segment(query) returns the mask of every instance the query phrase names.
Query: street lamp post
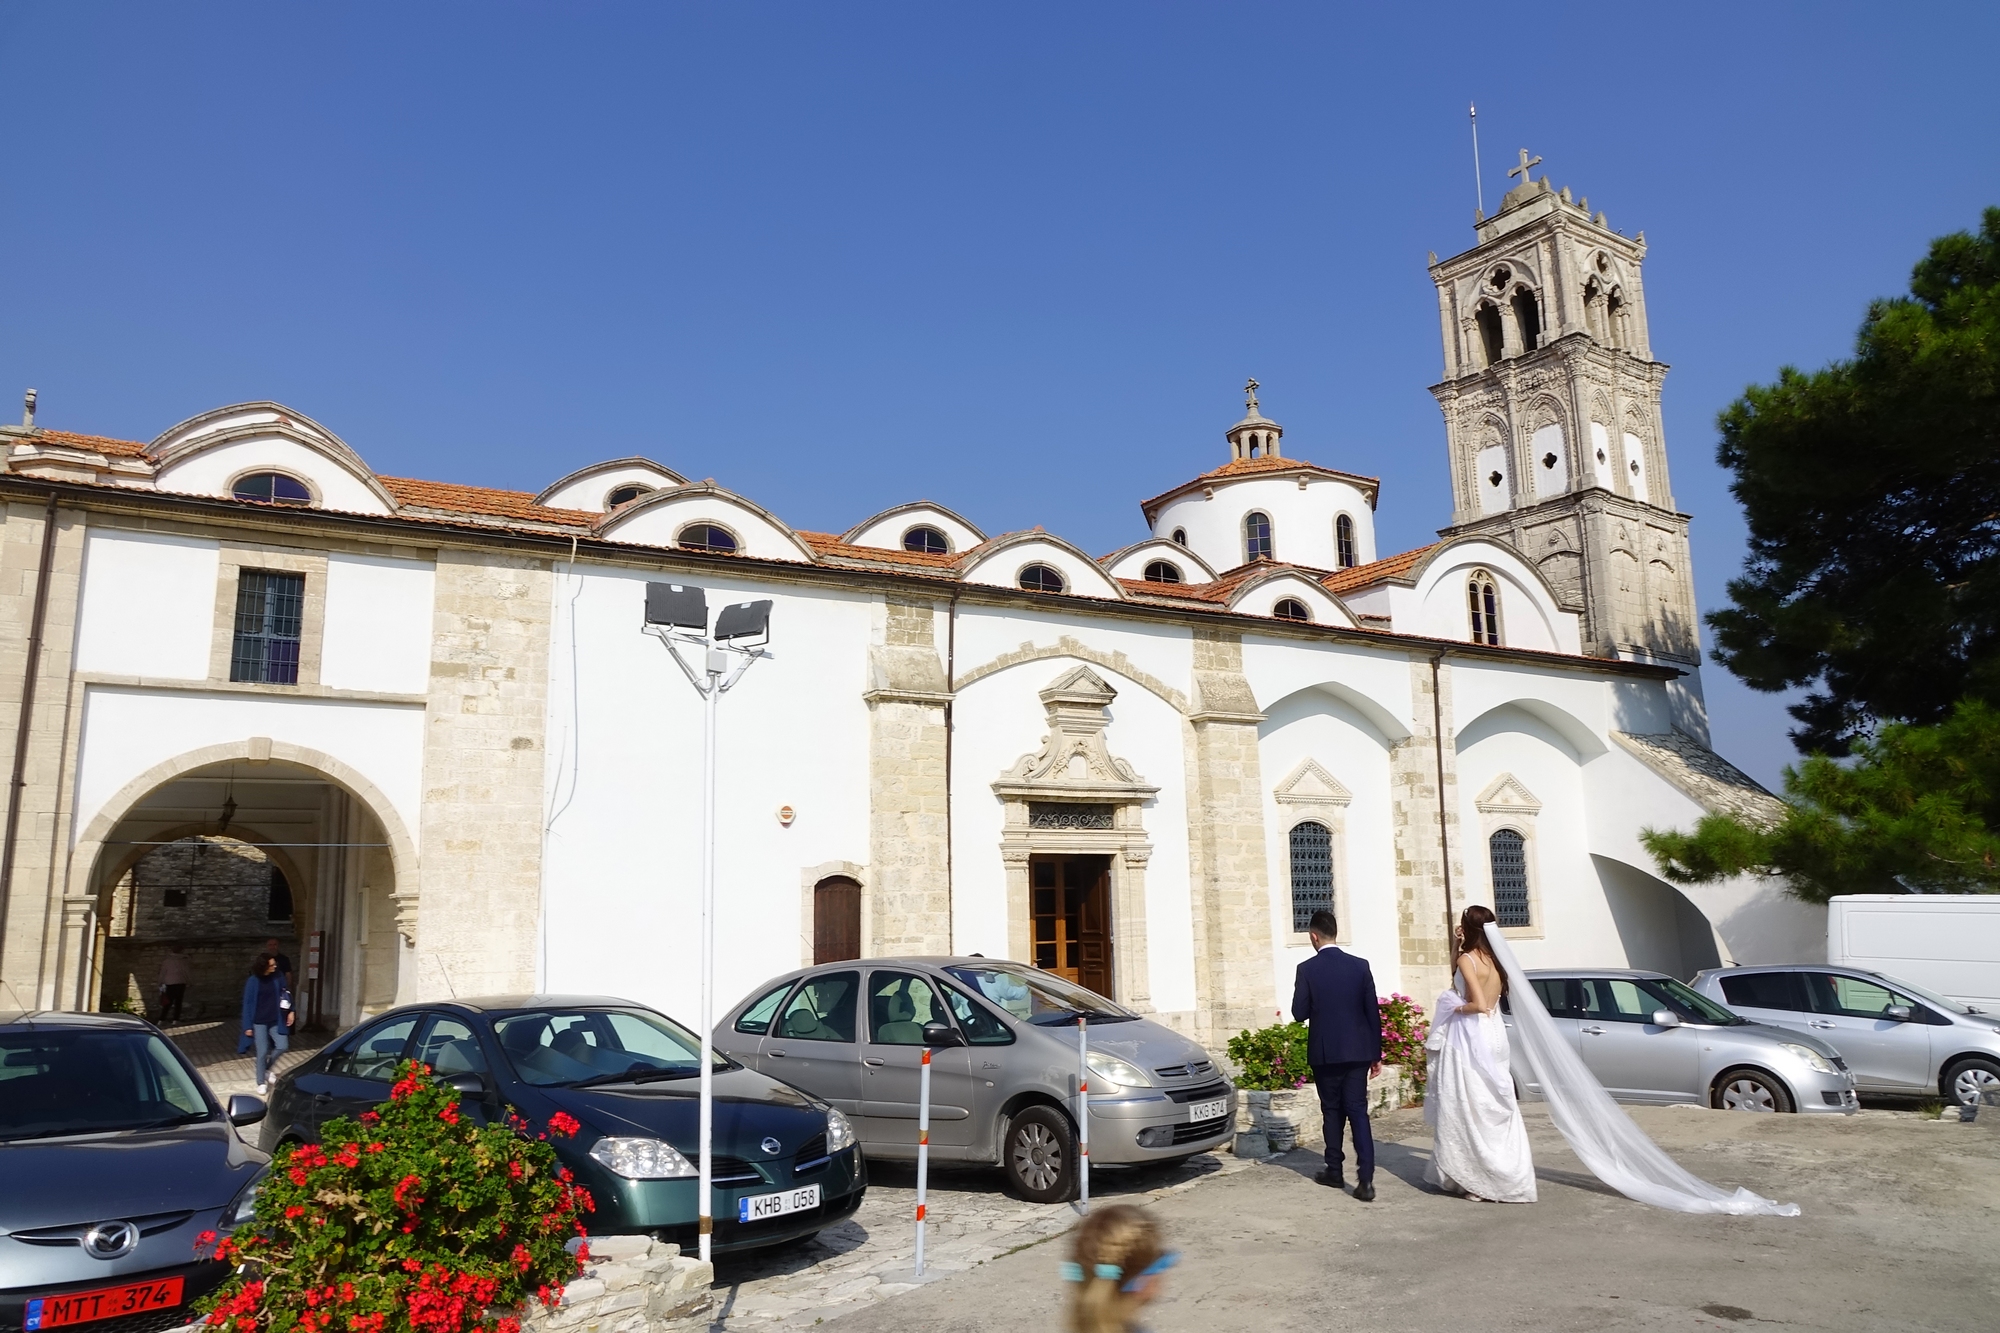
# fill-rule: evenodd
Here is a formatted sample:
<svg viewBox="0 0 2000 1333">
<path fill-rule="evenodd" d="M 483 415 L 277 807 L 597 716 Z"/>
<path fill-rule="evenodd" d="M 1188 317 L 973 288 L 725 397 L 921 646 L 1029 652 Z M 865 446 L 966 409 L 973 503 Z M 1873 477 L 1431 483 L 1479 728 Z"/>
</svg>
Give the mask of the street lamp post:
<svg viewBox="0 0 2000 1333">
<path fill-rule="evenodd" d="M 714 912 L 716 868 L 717 742 L 720 696 L 735 685 L 755 660 L 766 656 L 771 600 L 729 604 L 718 614 L 712 634 L 709 630 L 705 590 L 688 585 L 647 583 L 644 632 L 659 639 L 704 701 L 704 719 L 700 941 L 700 1040 L 698 1201 L 699 1259 L 709 1262 L 714 1221 L 712 1200 Z M 691 665 L 678 644 L 702 649 L 700 672 Z"/>
</svg>

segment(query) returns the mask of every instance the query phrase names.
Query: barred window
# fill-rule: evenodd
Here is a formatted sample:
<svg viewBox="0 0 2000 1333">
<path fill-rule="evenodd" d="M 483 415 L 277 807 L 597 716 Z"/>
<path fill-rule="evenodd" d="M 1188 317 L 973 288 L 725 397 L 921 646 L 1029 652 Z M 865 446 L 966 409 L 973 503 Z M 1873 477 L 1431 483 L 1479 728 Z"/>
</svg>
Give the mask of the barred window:
<svg viewBox="0 0 2000 1333">
<path fill-rule="evenodd" d="M 1294 826 L 1290 833 L 1290 875 L 1293 931 L 1302 933 L 1308 930 L 1312 915 L 1317 911 L 1334 909 L 1334 892 L 1332 862 L 1332 837 L 1329 829 L 1320 823 L 1308 821 Z"/>
<path fill-rule="evenodd" d="M 239 682 L 297 684 L 298 676 L 304 585 L 303 574 L 245 569 L 240 572 L 234 626 L 230 679 Z"/>
<path fill-rule="evenodd" d="M 1497 924 L 1503 927 L 1528 927 L 1531 923 L 1524 835 L 1514 829 L 1499 829 L 1489 837 L 1489 853 Z"/>
</svg>

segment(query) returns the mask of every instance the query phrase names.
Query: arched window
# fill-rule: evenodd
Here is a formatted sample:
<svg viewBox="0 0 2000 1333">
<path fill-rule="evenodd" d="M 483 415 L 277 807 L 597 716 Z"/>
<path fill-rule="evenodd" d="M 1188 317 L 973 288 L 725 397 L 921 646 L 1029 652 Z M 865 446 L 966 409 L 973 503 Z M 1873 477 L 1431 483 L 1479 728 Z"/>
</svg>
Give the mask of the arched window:
<svg viewBox="0 0 2000 1333">
<path fill-rule="evenodd" d="M 947 554 L 950 549 L 949 542 L 942 532 L 935 528 L 925 525 L 919 525 L 911 529 L 904 535 L 903 546 L 905 550 L 930 554 Z"/>
<path fill-rule="evenodd" d="M 1496 922 L 1503 927 L 1526 927 L 1532 925 L 1531 918 L 1525 839 L 1517 830 L 1502 828 L 1489 836 L 1489 852 Z"/>
<path fill-rule="evenodd" d="M 682 549 L 706 551 L 720 553 L 737 553 L 738 545 L 735 536 L 717 525 L 706 523 L 695 523 L 683 528 L 677 538 L 677 543 Z"/>
<path fill-rule="evenodd" d="M 1525 287 L 1518 287 L 1513 294 L 1512 304 L 1524 351 L 1535 351 L 1539 344 L 1540 326 L 1538 302 L 1534 294 Z"/>
<path fill-rule="evenodd" d="M 1354 568 L 1358 562 L 1353 521 L 1348 514 L 1340 514 L 1336 520 L 1336 532 L 1337 560 L 1340 568 Z"/>
<path fill-rule="evenodd" d="M 312 494 L 305 484 L 290 476 L 276 472 L 259 472 L 239 478 L 231 488 L 235 499 L 292 505 L 307 505 L 312 503 Z"/>
<path fill-rule="evenodd" d="M 1023 567 L 1018 576 L 1018 584 L 1023 589 L 1037 592 L 1060 593 L 1065 590 L 1065 581 L 1059 572 L 1046 564 L 1034 563 Z"/>
<path fill-rule="evenodd" d="M 1171 536 L 1171 540 L 1176 544 L 1186 547 L 1187 543 L 1187 537 L 1185 529 L 1176 527 Z"/>
<path fill-rule="evenodd" d="M 607 507 L 614 508 L 629 503 L 650 492 L 650 488 L 640 484 L 628 483 L 614 488 L 606 497 Z"/>
<path fill-rule="evenodd" d="M 1293 931 L 1301 933 L 1307 931 L 1314 911 L 1334 911 L 1334 893 L 1331 831 L 1324 825 L 1310 820 L 1293 826 L 1289 834 L 1291 899 Z"/>
<path fill-rule="evenodd" d="M 1472 642 L 1496 646 L 1502 643 L 1499 615 L 1499 601 L 1496 582 L 1491 574 L 1478 570 L 1468 580 L 1468 602 Z"/>
<path fill-rule="evenodd" d="M 1254 510 L 1246 518 L 1244 524 L 1245 562 L 1273 558 L 1272 524 L 1267 514 Z"/>
<path fill-rule="evenodd" d="M 1497 364 L 1504 356 L 1504 341 L 1500 309 L 1491 302 L 1482 302 L 1475 312 L 1475 321 L 1481 338 L 1487 366 Z"/>
<path fill-rule="evenodd" d="M 1144 581 L 1166 584 L 1178 584 L 1184 581 L 1180 568 L 1167 560 L 1153 560 L 1144 567 Z"/>
<path fill-rule="evenodd" d="M 1293 598 L 1283 598 L 1276 602 L 1271 612 L 1274 617 L 1293 621 L 1310 622 L 1312 618 L 1310 609 L 1303 601 Z"/>
</svg>

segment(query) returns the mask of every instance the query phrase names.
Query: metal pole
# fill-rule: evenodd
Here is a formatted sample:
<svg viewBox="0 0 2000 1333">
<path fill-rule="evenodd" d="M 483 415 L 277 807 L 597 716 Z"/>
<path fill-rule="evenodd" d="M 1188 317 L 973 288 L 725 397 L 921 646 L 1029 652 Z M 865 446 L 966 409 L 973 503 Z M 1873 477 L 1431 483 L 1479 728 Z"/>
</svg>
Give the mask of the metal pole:
<svg viewBox="0 0 2000 1333">
<path fill-rule="evenodd" d="M 707 679 L 705 702 L 701 926 L 701 960 L 698 1195 L 699 1205 L 699 1258 L 704 1264 L 711 1261 L 711 1241 L 714 1223 L 712 1195 L 713 1059 L 712 1044 L 715 886 L 716 870 L 717 732 L 722 676 L 727 661 L 721 651 L 709 647 L 704 662 Z"/>
<path fill-rule="evenodd" d="M 927 1045 L 921 1053 L 919 1099 L 919 1136 L 917 1166 L 915 1221 L 915 1273 L 920 1278 L 924 1272 L 929 1127 L 931 1096 L 931 1075 L 932 1051 Z"/>
<path fill-rule="evenodd" d="M 1086 1212 L 1089 1205 L 1089 1148 L 1087 1034 L 1087 1019 L 1080 1014 L 1076 1021 L 1079 1040 L 1079 1146 L 1078 1159 L 1079 1181 L 1079 1207 Z"/>
<path fill-rule="evenodd" d="M 1468 104 L 1471 123 L 1472 145 L 1475 169 L 1475 184 L 1479 211 L 1483 216 L 1483 183 L 1481 179 L 1477 135 L 1476 104 Z"/>
</svg>

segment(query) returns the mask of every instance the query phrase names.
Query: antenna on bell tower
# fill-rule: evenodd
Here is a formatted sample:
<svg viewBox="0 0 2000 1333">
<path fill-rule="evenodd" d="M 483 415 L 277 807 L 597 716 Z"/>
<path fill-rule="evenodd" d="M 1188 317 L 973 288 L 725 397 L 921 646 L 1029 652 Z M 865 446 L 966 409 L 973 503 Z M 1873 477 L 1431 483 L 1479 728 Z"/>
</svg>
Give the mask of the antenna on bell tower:
<svg viewBox="0 0 2000 1333">
<path fill-rule="evenodd" d="M 1483 200 L 1483 183 L 1481 179 L 1477 131 L 1476 104 L 1469 104 L 1469 114 L 1471 125 L 1472 146 L 1475 171 L 1475 184 L 1479 216 L 1483 220 L 1484 215 Z"/>
</svg>

